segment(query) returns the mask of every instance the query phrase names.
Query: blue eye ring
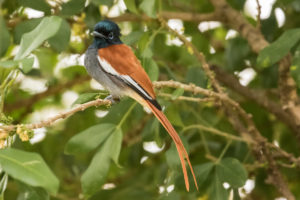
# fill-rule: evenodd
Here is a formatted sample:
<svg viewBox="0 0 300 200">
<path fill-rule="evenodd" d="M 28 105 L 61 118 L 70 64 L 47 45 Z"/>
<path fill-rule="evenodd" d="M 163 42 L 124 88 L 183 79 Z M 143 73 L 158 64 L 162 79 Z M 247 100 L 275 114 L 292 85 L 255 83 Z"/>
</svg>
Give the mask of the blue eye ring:
<svg viewBox="0 0 300 200">
<path fill-rule="evenodd" d="M 114 36 L 113 32 L 110 32 L 108 36 L 108 39 L 113 39 L 114 37 Z"/>
</svg>

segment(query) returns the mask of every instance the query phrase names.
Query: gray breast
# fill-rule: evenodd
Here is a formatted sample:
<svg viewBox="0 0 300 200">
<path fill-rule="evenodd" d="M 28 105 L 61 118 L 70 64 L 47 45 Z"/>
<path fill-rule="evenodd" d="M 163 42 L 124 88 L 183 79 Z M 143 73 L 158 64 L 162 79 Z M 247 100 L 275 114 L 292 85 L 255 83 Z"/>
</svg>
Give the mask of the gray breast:
<svg viewBox="0 0 300 200">
<path fill-rule="evenodd" d="M 124 82 L 120 79 L 114 76 L 109 74 L 103 70 L 99 62 L 97 57 L 98 55 L 98 49 L 94 48 L 88 48 L 86 52 L 85 53 L 84 64 L 87 71 L 90 76 L 98 82 L 105 88 L 109 91 L 112 96 L 117 97 L 121 97 L 125 91 L 126 86 Z"/>
</svg>

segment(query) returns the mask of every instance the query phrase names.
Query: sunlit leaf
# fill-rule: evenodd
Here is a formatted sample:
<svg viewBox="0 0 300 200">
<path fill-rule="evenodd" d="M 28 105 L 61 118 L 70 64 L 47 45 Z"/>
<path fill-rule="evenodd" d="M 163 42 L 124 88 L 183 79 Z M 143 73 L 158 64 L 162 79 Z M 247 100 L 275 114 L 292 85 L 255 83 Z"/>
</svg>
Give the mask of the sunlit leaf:
<svg viewBox="0 0 300 200">
<path fill-rule="evenodd" d="M 47 48 L 39 48 L 39 49 L 35 51 L 35 55 L 37 56 L 41 73 L 44 75 L 42 76 L 49 78 L 53 76 L 54 68 L 58 60 L 58 54 L 51 49 Z"/>
<path fill-rule="evenodd" d="M 15 57 L 15 59 L 21 59 L 25 57 L 32 51 L 43 43 L 43 42 L 51 37 L 56 34 L 59 29 L 62 20 L 60 17 L 54 16 L 50 16 L 52 17 L 45 17 L 41 22 L 35 29 L 28 33 L 24 34 L 21 40 L 20 47 L 19 51 Z"/>
<path fill-rule="evenodd" d="M 36 186 L 45 188 L 48 191 L 53 194 L 57 192 L 59 185 L 59 181 L 51 171 L 39 154 L 35 153 L 27 152 L 11 148 L 8 149 L 0 150 L 0 164 L 2 169 L 8 174 L 14 178 L 32 186 Z"/>
<path fill-rule="evenodd" d="M 12 69 L 16 67 L 18 67 L 23 70 L 24 73 L 28 73 L 32 68 L 34 60 L 34 58 L 30 57 L 32 58 L 26 58 L 18 60 L 14 60 L 0 61 L 0 66 L 1 68 Z"/>
<path fill-rule="evenodd" d="M 34 18 L 32 19 L 31 19 L 18 23 L 14 29 L 14 43 L 19 44 L 23 35 L 24 34 L 31 31 L 41 22 L 43 18 Z"/>
<path fill-rule="evenodd" d="M 61 23 L 60 27 L 55 35 L 48 40 L 52 48 L 57 51 L 60 52 L 66 49 L 68 46 L 70 39 L 71 33 L 71 29 L 69 24 L 64 18 Z"/>
<path fill-rule="evenodd" d="M 133 13 L 137 14 L 138 12 L 136 5 L 135 0 L 124 0 L 124 2 L 128 10 Z"/>
<path fill-rule="evenodd" d="M 148 16 L 152 18 L 156 18 L 156 0 L 143 0 L 139 7 L 140 7 L 140 9 L 144 11 Z"/>
</svg>

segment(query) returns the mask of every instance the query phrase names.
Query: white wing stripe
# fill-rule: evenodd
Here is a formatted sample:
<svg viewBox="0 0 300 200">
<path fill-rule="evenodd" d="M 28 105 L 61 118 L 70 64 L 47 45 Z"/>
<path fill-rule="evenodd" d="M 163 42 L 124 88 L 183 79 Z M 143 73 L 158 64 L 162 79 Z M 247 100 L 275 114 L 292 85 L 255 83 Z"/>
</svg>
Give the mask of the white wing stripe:
<svg viewBox="0 0 300 200">
<path fill-rule="evenodd" d="M 130 76 L 126 75 L 121 75 L 124 79 L 136 88 L 141 92 L 149 99 L 154 99 L 146 93 L 144 89 L 139 86 L 136 82 L 136 81 L 133 80 Z"/>
<path fill-rule="evenodd" d="M 129 83 L 136 88 L 144 95 L 149 99 L 154 99 L 142 88 L 141 88 L 139 84 L 129 76 L 127 75 L 120 75 L 105 59 L 101 59 L 101 57 L 99 56 L 97 56 L 98 60 L 100 64 L 100 65 L 104 71 L 108 73 L 116 76 L 120 78 L 126 82 Z"/>
<path fill-rule="evenodd" d="M 111 74 L 114 75 L 120 76 L 120 74 L 109 64 L 106 60 L 102 59 L 98 56 L 97 57 L 99 62 L 104 71 L 106 71 L 106 72 Z"/>
</svg>

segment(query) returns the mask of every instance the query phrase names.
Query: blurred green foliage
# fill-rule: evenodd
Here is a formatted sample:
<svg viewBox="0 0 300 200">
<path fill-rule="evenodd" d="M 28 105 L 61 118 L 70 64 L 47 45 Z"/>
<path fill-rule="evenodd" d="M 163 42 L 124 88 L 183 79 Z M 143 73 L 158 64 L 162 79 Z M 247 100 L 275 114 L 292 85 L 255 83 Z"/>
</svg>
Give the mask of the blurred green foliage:
<svg viewBox="0 0 300 200">
<path fill-rule="evenodd" d="M 0 185 L 0 199 L 16 199 L 20 200 L 43 199 L 157 199 L 161 200 L 200 199 L 227 200 L 231 191 L 234 199 L 242 199 L 247 196 L 251 199 L 273 199 L 281 195 L 273 186 L 266 184 L 268 173 L 262 165 L 257 166 L 256 157 L 251 154 L 251 150 L 245 142 L 224 137 L 198 127 L 197 124 L 231 135 L 239 136 L 228 120 L 228 116 L 217 108 L 222 105 L 215 102 L 191 102 L 178 100 L 181 95 L 199 98 L 203 96 L 186 92 L 182 89 L 164 89 L 159 90 L 171 94 L 171 98 L 158 97 L 159 102 L 164 106 L 165 113 L 180 135 L 190 155 L 199 186 L 199 192 L 191 183 L 191 192 L 186 191 L 177 151 L 168 134 L 154 117 L 145 113 L 142 107 L 126 97 L 119 103 L 108 108 L 104 107 L 92 108 L 76 113 L 67 119 L 60 121 L 45 129 L 45 137 L 36 143 L 21 140 L 20 131 L 12 143 L 12 147 L 0 151 L 1 180 Z M 14 123 L 31 123 L 35 120 L 39 121 L 53 109 L 57 112 L 95 99 L 105 97 L 108 92 L 92 89 L 89 81 L 75 82 L 87 74 L 82 64 L 82 55 L 92 41 L 90 33 L 95 23 L 106 18 L 108 11 L 120 9 L 119 5 L 124 4 L 126 9 L 120 11 L 120 17 L 116 19 L 122 30 L 122 40 L 133 49 L 152 81 L 171 79 L 185 83 L 191 83 L 206 89 L 212 88 L 197 58 L 164 29 L 160 25 L 156 19 L 158 12 L 168 11 L 204 14 L 212 12 L 214 8 L 209 0 L 123 0 L 93 0 L 89 1 L 81 0 L 0 0 L 0 69 L 1 97 L 0 101 L 4 102 L 4 110 L 1 110 L 1 123 L 8 123 L 6 116 L 11 116 Z M 278 61 L 290 52 L 292 57 L 291 74 L 300 90 L 300 23 L 299 19 L 300 5 L 298 0 L 277 0 L 268 18 L 261 21 L 261 30 L 265 37 L 271 44 L 257 55 L 253 53 L 246 39 L 239 34 L 230 38 L 225 37 L 231 29 L 225 25 L 202 32 L 198 29 L 199 23 L 192 21 L 183 21 L 181 30 L 189 39 L 206 57 L 208 63 L 216 65 L 227 73 L 235 76 L 247 68 L 252 68 L 255 74 L 247 87 L 263 91 L 271 100 L 279 101 L 274 92 L 278 91 Z M 271 113 L 261 108 L 251 100 L 237 95 L 228 89 L 229 95 L 238 102 L 250 114 L 261 133 L 270 142 L 276 141 L 280 147 L 292 154 L 299 155 L 298 145 L 290 129 Z M 300 199 L 300 171 L 294 168 L 281 170 L 297 200 Z M 34 92 L 24 88 L 24 79 L 46 82 L 45 91 Z M 255 20 L 246 16 L 244 9 L 245 0 L 228 0 L 229 5 L 245 15 L 245 19 L 255 25 Z M 275 15 L 275 8 L 281 8 L 287 19 L 282 27 L 278 27 Z M 154 142 L 162 149 L 158 152 L 149 152 L 145 147 L 146 142 Z M 253 190 L 239 192 L 249 178 L 256 184 Z M 76 96 L 66 107 L 64 99 L 69 91 Z M 8 84 L 9 77 L 18 71 L 21 76 Z M 134 18 L 122 19 L 124 13 Z M 38 16 L 30 18 L 30 14 L 38 12 Z M 39 88 L 33 82 L 30 88 Z"/>
</svg>

